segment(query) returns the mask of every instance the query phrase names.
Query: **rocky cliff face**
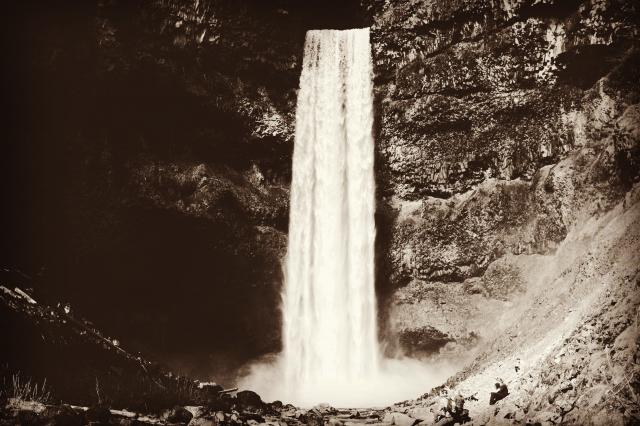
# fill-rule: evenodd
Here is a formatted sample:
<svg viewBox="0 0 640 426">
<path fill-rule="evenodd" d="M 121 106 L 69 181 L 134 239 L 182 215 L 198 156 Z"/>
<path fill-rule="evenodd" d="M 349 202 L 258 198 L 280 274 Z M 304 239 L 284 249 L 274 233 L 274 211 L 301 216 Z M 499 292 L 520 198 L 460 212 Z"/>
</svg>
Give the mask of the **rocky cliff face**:
<svg viewBox="0 0 640 426">
<path fill-rule="evenodd" d="M 378 283 L 389 295 L 386 308 L 390 340 L 395 348 L 414 356 L 434 356 L 454 362 L 463 370 L 446 385 L 416 401 L 396 405 L 392 411 L 429 421 L 441 407 L 442 398 L 462 394 L 475 424 L 503 424 L 510 422 L 621 424 L 637 421 L 638 362 L 637 295 L 638 283 L 638 194 L 640 139 L 640 57 L 638 46 L 640 9 L 629 1 L 562 1 L 452 2 L 371 2 L 378 106 L 378 175 L 380 210 L 379 242 L 383 266 Z M 493 408 L 487 404 L 496 376 L 506 380 L 511 396 Z"/>
<path fill-rule="evenodd" d="M 630 2 L 608 1 L 533 2 L 517 1 L 497 3 L 465 1 L 446 2 L 415 1 L 399 3 L 377 2 L 372 4 L 377 97 L 379 101 L 379 133 L 377 137 L 380 193 L 385 217 L 392 229 L 387 240 L 388 264 L 386 272 L 391 287 L 403 287 L 394 294 L 391 320 L 412 352 L 418 349 L 409 342 L 421 342 L 426 353 L 454 340 L 467 340 L 479 333 L 466 317 L 476 306 L 469 296 L 483 293 L 485 302 L 507 299 L 522 286 L 519 269 L 506 259 L 513 255 L 553 253 L 582 215 L 598 215 L 612 207 L 638 179 L 638 7 Z"/>
</svg>

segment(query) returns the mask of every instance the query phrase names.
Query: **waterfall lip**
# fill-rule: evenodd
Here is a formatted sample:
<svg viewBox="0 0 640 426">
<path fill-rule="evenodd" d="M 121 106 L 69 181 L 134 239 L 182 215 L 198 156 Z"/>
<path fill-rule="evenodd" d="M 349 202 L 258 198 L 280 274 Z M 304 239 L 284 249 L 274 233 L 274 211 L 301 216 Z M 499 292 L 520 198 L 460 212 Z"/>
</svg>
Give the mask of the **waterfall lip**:
<svg viewBox="0 0 640 426">
<path fill-rule="evenodd" d="M 307 32 L 345 32 L 354 31 L 367 30 L 371 30 L 371 26 L 367 26 L 363 27 L 358 27 L 342 29 L 322 28 L 316 28 L 308 29 Z"/>
</svg>

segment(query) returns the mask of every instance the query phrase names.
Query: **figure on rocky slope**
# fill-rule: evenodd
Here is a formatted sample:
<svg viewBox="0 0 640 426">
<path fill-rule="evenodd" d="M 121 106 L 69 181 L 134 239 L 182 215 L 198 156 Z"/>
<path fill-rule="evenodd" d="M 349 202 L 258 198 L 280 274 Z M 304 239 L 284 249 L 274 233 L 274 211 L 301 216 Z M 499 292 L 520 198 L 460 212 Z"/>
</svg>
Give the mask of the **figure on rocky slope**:
<svg viewBox="0 0 640 426">
<path fill-rule="evenodd" d="M 436 415 L 435 424 L 439 426 L 445 426 L 458 424 L 462 424 L 471 420 L 469 416 L 469 411 L 464 408 L 465 398 L 459 393 L 453 398 L 447 397 L 446 405 L 440 409 L 443 413 Z"/>
<path fill-rule="evenodd" d="M 505 383 L 500 379 L 497 380 L 499 381 L 495 383 L 496 392 L 492 392 L 491 391 L 489 405 L 493 405 L 500 400 L 503 399 L 509 394 L 508 389 Z"/>
</svg>

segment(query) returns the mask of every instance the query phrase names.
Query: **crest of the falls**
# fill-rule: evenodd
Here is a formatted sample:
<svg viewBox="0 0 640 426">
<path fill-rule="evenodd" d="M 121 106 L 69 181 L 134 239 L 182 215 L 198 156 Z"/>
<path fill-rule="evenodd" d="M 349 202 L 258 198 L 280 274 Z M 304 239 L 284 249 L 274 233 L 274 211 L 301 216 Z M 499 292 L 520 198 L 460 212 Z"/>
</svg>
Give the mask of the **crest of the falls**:
<svg viewBox="0 0 640 426">
<path fill-rule="evenodd" d="M 293 162 L 288 250 L 286 259 L 283 301 L 283 338 L 285 381 L 291 397 L 299 401 L 324 400 L 341 384 L 377 374 L 379 366 L 374 279 L 375 202 L 372 92 L 372 67 L 369 40 L 369 28 L 342 31 L 334 30 L 314 30 L 307 33 L 296 115 L 296 129 Z"/>
</svg>

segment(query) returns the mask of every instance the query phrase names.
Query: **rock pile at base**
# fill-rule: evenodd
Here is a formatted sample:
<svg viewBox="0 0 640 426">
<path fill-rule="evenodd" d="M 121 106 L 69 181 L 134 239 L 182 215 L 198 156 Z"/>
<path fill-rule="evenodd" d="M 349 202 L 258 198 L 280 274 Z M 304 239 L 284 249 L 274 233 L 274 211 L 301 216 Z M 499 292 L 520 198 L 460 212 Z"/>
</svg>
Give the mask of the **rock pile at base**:
<svg viewBox="0 0 640 426">
<path fill-rule="evenodd" d="M 59 405 L 46 405 L 38 402 L 26 401 L 13 398 L 8 399 L 0 410 L 0 426 L 20 425 L 84 425 L 88 424 L 99 425 L 178 425 L 201 426 L 228 425 L 270 425 L 275 426 L 303 424 L 321 426 L 327 424 L 335 425 L 360 424 L 388 424 L 405 425 L 409 416 L 393 413 L 398 418 L 394 423 L 383 418 L 384 412 L 376 410 L 338 410 L 327 404 L 321 404 L 310 409 L 302 409 L 277 401 L 270 403 L 263 402 L 257 393 L 250 391 L 242 391 L 235 394 L 221 394 L 221 398 L 215 403 L 202 406 L 178 406 L 152 414 L 138 413 L 128 410 L 119 410 L 102 407 L 82 407 L 65 404 Z"/>
</svg>

